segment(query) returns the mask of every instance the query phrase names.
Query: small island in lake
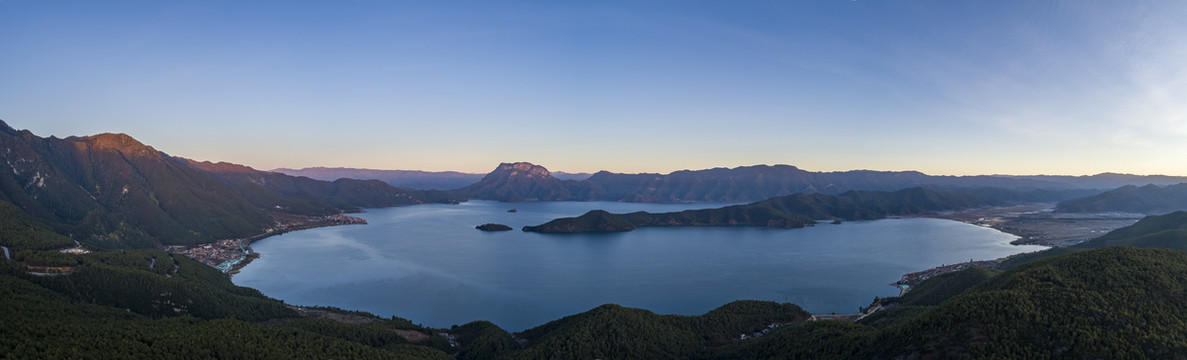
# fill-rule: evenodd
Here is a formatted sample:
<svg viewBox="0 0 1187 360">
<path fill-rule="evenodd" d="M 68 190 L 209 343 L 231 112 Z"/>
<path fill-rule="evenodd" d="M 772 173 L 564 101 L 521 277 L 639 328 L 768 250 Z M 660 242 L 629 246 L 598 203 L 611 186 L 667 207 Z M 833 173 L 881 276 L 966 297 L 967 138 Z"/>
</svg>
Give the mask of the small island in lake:
<svg viewBox="0 0 1187 360">
<path fill-rule="evenodd" d="M 513 229 L 506 225 L 500 224 L 490 223 L 485 224 L 481 225 L 475 227 L 476 229 L 484 231 L 509 231 Z"/>
</svg>

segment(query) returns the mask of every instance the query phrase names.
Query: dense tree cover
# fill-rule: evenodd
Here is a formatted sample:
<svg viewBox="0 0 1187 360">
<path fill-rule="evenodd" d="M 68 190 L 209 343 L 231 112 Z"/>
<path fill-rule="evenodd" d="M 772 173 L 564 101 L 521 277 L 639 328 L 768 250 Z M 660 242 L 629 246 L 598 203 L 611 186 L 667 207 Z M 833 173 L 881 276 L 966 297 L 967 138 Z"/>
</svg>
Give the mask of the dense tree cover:
<svg viewBox="0 0 1187 360">
<path fill-rule="evenodd" d="M 227 188 L 196 170 L 170 161 L 170 157 L 123 134 L 102 134 L 88 137 L 44 138 L 0 124 L 0 145 L 6 149 L 0 154 L 6 169 L 0 172 L 0 199 L 10 202 L 37 219 L 61 228 L 70 228 L 81 242 L 108 235 L 101 229 L 78 228 L 94 213 L 114 216 L 125 226 L 140 230 L 159 241 L 185 243 L 257 233 L 268 220 L 260 210 L 235 195 Z M 100 220 L 91 224 L 108 224 Z"/>
<path fill-rule="evenodd" d="M 754 301 L 737 301 L 700 316 L 658 315 L 645 310 L 628 308 L 615 305 L 604 305 L 587 312 L 563 318 L 526 331 L 521 334 L 528 344 L 524 350 L 504 356 L 516 359 L 574 358 L 674 359 L 702 357 L 709 348 L 730 342 L 744 333 L 751 333 L 768 325 L 803 321 L 811 315 L 794 305 Z"/>
<path fill-rule="evenodd" d="M 914 317 L 933 306 L 938 305 L 999 274 L 999 270 L 975 267 L 960 271 L 938 275 L 923 282 L 901 297 L 879 299 L 875 302 L 887 307 L 863 319 L 861 323 L 880 328 L 895 324 Z"/>
<path fill-rule="evenodd" d="M 300 215 L 326 215 L 368 207 L 452 201 L 449 193 L 424 191 L 406 191 L 378 181 L 343 180 L 329 182 L 260 171 L 237 165 L 200 163 L 170 156 L 123 134 L 108 134 L 60 139 L 39 137 L 27 131 L 17 131 L 0 122 L 0 188 L 0 201 L 11 205 L 0 205 L 0 215 L 11 213 L 14 208 L 61 234 L 71 234 L 75 239 L 97 248 L 147 248 L 159 245 L 188 245 L 229 238 L 243 238 L 263 233 L 273 223 L 267 212 L 276 211 Z M 50 240 L 35 242 L 48 248 Z M 11 225 L 0 221 L 0 227 Z"/>
<path fill-rule="evenodd" d="M 974 267 L 960 271 L 938 275 L 920 284 L 902 296 L 898 298 L 898 304 L 912 306 L 928 306 L 937 305 L 1001 273 L 999 270 L 979 267 Z"/>
<path fill-rule="evenodd" d="M 13 260 L 32 266 L 53 267 L 71 267 L 80 264 L 81 260 L 78 255 L 61 253 L 56 251 L 18 250 L 13 255 Z"/>
<path fill-rule="evenodd" d="M 133 251 L 108 251 L 80 256 L 82 262 L 72 275 L 32 279 L 38 284 L 75 299 L 122 309 L 154 317 L 182 315 L 189 315 L 204 319 L 233 318 L 256 321 L 297 315 L 281 303 L 263 296 L 256 290 L 233 285 L 225 275 L 210 267 L 182 256 L 175 256 L 156 250 L 137 250 Z M 173 273 L 174 265 L 177 265 L 177 272 Z"/>
<path fill-rule="evenodd" d="M 309 332 L 378 348 L 397 350 L 410 343 L 406 338 L 393 330 L 402 328 L 393 321 L 382 321 L 366 324 L 353 324 L 337 322 L 318 318 L 303 318 L 285 322 L 280 327 L 298 329 Z M 443 351 L 452 351 L 447 339 L 433 333 L 427 329 L 411 330 L 421 333 L 431 340 L 424 342 L 420 342 L 419 345 L 431 347 Z"/>
<path fill-rule="evenodd" d="M 130 224 L 118 215 L 96 210 L 91 212 L 79 223 L 68 231 L 88 247 L 94 249 L 133 249 L 154 248 L 159 245 L 157 239 L 141 229 Z"/>
<path fill-rule="evenodd" d="M 1016 358 L 1062 356 L 1098 358 L 1114 358 L 1187 354 L 1187 279 L 1187 254 L 1171 250 L 1112 247 L 1036 261 L 995 277 L 878 337 L 882 353 L 935 355 L 954 354 Z"/>
<path fill-rule="evenodd" d="M 450 333 L 455 336 L 460 345 L 455 357 L 459 360 L 475 360 L 494 359 L 513 352 L 519 350 L 520 346 L 508 333 L 489 321 L 476 321 L 450 329 Z"/>
<path fill-rule="evenodd" d="M 55 232 L 51 227 L 33 218 L 13 204 L 5 201 L 0 201 L 0 244 L 14 250 L 46 250 L 66 248 L 75 245 L 72 240 Z"/>
<path fill-rule="evenodd" d="M 1184 356 L 1187 352 L 1187 270 L 1187 253 L 1168 250 L 1111 247 L 1034 261 L 970 286 L 965 286 L 987 274 L 966 274 L 937 278 L 924 283 L 937 280 L 946 284 L 911 299 L 902 299 L 905 310 L 879 318 L 870 317 L 858 324 L 806 324 L 786 327 L 766 337 L 723 348 L 716 354 L 728 358 L 941 358 L 962 357 L 985 358 L 1044 358 L 1062 356 L 1077 358 L 1127 358 Z M 949 299 L 934 305 L 926 305 L 954 293 Z"/>
<path fill-rule="evenodd" d="M 205 359 L 209 358 L 278 359 L 309 358 L 392 359 L 448 359 L 445 341 L 439 337 L 423 346 L 410 344 L 392 329 L 411 323 L 401 319 L 358 325 L 332 323 L 325 320 L 299 318 L 279 302 L 264 297 L 254 290 L 235 286 L 222 274 L 204 265 L 177 257 L 178 270 L 173 272 L 174 261 L 160 251 L 110 251 L 81 256 L 80 271 L 67 276 L 39 277 L 26 274 L 23 266 L 11 261 L 0 263 L 0 343 L 0 358 L 26 359 L 45 358 L 134 358 Z M 188 311 L 177 313 L 157 308 L 163 298 L 188 306 Z"/>
<path fill-rule="evenodd" d="M 1142 219 L 1133 225 L 1112 231 L 1100 237 L 1081 243 L 1076 247 L 1083 248 L 1096 248 L 1116 245 L 1144 247 L 1166 248 L 1187 251 L 1187 211 L 1179 211 L 1159 216 L 1149 216 Z"/>
<path fill-rule="evenodd" d="M 703 357 L 711 359 L 850 359 L 873 358 L 867 351 L 877 331 L 873 327 L 838 321 L 814 321 L 792 324 L 781 328 L 765 336 L 740 342 L 736 344 L 715 349 Z"/>
<path fill-rule="evenodd" d="M 656 213 L 638 212 L 626 214 L 612 214 L 598 209 L 578 217 L 557 219 L 541 225 L 524 227 L 524 231 L 551 232 L 587 232 L 630 231 L 639 226 L 761 226 L 791 228 L 803 227 L 819 219 L 874 220 L 889 216 L 920 215 L 939 211 L 963 209 L 996 204 L 995 200 L 965 193 L 945 192 L 919 188 L 913 188 L 891 192 L 867 191 L 852 191 L 837 195 L 816 194 L 797 194 L 777 197 L 750 204 L 667 213 Z"/>
<path fill-rule="evenodd" d="M 1075 247 L 1054 247 L 1046 250 L 1028 253 L 1013 255 L 998 264 L 998 268 L 1008 270 L 1023 264 L 1029 263 L 1041 259 L 1080 252 L 1086 250 L 1085 248 Z"/>
</svg>

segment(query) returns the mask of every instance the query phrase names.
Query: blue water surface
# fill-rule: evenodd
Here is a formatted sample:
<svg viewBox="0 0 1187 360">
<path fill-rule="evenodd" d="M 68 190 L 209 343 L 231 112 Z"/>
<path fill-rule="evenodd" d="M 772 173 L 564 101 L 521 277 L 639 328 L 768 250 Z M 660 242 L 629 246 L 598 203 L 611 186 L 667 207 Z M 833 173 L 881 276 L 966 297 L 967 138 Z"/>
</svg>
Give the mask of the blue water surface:
<svg viewBox="0 0 1187 360">
<path fill-rule="evenodd" d="M 889 285 L 903 274 L 946 264 L 995 258 L 1044 248 L 1008 244 L 1017 237 L 987 228 L 941 219 L 913 218 L 827 224 L 801 229 L 774 229 L 755 227 L 708 227 L 642 228 L 631 232 L 607 234 L 545 234 L 521 232 L 519 228 L 598 209 L 619 213 L 637 211 L 661 212 L 724 206 L 720 204 L 654 204 L 599 202 L 504 203 L 488 201 L 471 201 L 458 205 L 433 204 L 369 210 L 361 215 L 369 224 L 312 229 L 275 236 L 251 244 L 262 256 L 232 278 L 237 285 L 252 287 L 291 304 L 332 306 L 371 312 L 381 316 L 399 316 L 427 326 L 442 327 L 487 319 L 508 330 L 518 331 L 607 303 L 643 308 L 662 314 L 701 314 L 735 299 L 753 299 L 792 302 L 814 313 L 852 313 L 878 296 L 894 296 L 899 290 Z M 481 232 L 473 227 L 488 222 L 507 224 L 517 230 L 504 232 Z"/>
</svg>

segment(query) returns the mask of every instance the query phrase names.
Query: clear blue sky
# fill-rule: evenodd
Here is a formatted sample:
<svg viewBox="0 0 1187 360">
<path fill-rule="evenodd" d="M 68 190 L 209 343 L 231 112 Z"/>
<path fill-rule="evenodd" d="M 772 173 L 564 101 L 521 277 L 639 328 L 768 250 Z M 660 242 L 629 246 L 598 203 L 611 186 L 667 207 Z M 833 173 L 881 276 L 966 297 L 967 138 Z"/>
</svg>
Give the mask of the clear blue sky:
<svg viewBox="0 0 1187 360">
<path fill-rule="evenodd" d="M 538 2 L 448 1 L 76 1 L 0 0 L 0 120 L 45 137 L 124 132 L 171 155 L 244 164 L 258 168 L 326 166 L 487 172 L 500 162 L 529 161 L 560 171 L 668 172 L 683 169 L 783 163 L 811 170 L 918 170 L 933 174 L 1088 174 L 1104 172 L 1187 175 L 1187 20 L 1187 1 L 916 1 L 904 0 L 810 1 L 542 1 Z"/>
</svg>

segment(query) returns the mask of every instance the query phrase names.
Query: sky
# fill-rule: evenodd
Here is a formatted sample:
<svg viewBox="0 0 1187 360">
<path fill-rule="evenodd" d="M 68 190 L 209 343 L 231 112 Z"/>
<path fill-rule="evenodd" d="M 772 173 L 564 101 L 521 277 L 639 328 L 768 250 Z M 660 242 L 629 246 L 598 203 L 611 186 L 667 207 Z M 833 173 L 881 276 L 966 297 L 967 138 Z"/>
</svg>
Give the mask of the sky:
<svg viewBox="0 0 1187 360">
<path fill-rule="evenodd" d="M 226 161 L 262 169 L 325 166 L 485 173 L 502 162 L 527 161 L 565 172 L 657 172 L 764 164 L 790 164 L 811 171 L 916 170 L 935 175 L 1121 173 L 1187 175 L 1187 21 L 1187 1 L 915 1 L 911 0 L 715 1 L 183 1 L 76 1 L 0 0 L 0 120 L 38 135 L 63 137 L 107 132 L 126 133 L 168 154 L 199 160 Z"/>
</svg>

